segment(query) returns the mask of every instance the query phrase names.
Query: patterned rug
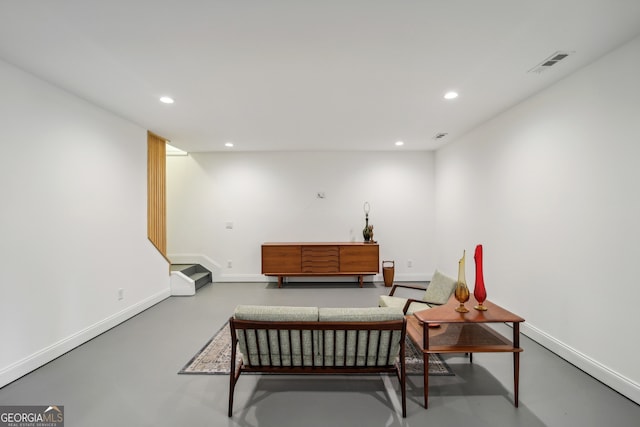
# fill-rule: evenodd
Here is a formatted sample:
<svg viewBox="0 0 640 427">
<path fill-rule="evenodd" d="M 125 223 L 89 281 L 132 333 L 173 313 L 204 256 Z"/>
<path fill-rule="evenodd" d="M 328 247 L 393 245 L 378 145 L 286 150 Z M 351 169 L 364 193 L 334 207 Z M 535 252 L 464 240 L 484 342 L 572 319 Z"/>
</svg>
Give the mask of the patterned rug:
<svg viewBox="0 0 640 427">
<path fill-rule="evenodd" d="M 225 324 L 206 344 L 178 373 L 181 374 L 197 374 L 216 375 L 229 374 L 230 367 L 231 347 L 231 340 L 229 326 L 226 322 Z M 406 374 L 422 375 L 424 370 L 422 357 L 422 353 L 416 349 L 412 342 L 407 337 L 405 348 Z M 453 376 L 454 373 L 438 354 L 429 354 L 429 376 Z"/>
</svg>

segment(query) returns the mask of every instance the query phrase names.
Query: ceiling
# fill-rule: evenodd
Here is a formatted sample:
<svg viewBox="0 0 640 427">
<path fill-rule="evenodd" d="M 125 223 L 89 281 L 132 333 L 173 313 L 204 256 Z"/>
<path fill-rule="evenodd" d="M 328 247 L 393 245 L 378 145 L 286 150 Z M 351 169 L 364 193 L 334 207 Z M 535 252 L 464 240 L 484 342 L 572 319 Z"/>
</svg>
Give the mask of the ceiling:
<svg viewBox="0 0 640 427">
<path fill-rule="evenodd" d="M 71 0 L 25 1 L 0 0 L 0 58 L 170 140 L 172 145 L 188 151 L 226 151 L 225 142 L 234 142 L 234 150 L 434 150 L 591 62 L 640 33 L 640 0 L 538 0 L 530 2 L 509 0 L 198 0 Z M 543 73 L 528 72 L 557 51 L 575 52 Z M 456 100 L 445 100 L 442 96 L 452 89 L 461 94 Z M 174 105 L 161 104 L 158 99 L 165 94 L 175 99 Z M 404 141 L 404 147 L 395 147 L 395 141 Z M 435 139 L 437 133 L 446 133 L 445 138 Z"/>
</svg>

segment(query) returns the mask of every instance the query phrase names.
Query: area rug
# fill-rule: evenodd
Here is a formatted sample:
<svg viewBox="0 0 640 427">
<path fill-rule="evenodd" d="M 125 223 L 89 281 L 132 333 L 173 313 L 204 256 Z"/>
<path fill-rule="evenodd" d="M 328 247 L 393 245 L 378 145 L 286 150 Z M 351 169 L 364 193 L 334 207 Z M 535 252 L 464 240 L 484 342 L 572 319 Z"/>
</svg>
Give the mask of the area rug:
<svg viewBox="0 0 640 427">
<path fill-rule="evenodd" d="M 181 374 L 194 374 L 217 375 L 229 374 L 230 367 L 231 347 L 231 340 L 229 326 L 227 322 L 205 345 L 178 373 Z M 405 346 L 406 374 L 422 375 L 424 371 L 422 353 L 416 349 L 412 342 L 407 337 Z M 454 373 L 438 354 L 429 354 L 429 376 L 452 376 Z"/>
</svg>

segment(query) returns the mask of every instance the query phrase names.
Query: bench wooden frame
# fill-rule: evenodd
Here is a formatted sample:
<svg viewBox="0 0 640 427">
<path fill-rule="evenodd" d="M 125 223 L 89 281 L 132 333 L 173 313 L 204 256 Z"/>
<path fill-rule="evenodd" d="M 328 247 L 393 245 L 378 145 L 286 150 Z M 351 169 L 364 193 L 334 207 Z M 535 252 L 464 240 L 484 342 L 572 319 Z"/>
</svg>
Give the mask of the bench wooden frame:
<svg viewBox="0 0 640 427">
<path fill-rule="evenodd" d="M 232 417 L 234 388 L 242 372 L 251 372 L 292 374 L 352 374 L 395 373 L 400 383 L 401 391 L 402 416 L 406 418 L 406 386 L 405 353 L 406 319 L 387 321 L 357 322 L 343 322 L 301 321 L 297 322 L 259 321 L 239 320 L 232 317 L 229 321 L 232 343 L 228 416 Z M 282 348 L 280 337 L 283 330 L 288 338 L 289 349 L 296 340 L 292 340 L 293 333 L 300 338 L 298 342 L 302 342 L 301 337 L 305 331 L 322 331 L 323 335 L 328 331 L 365 331 L 367 338 L 367 344 L 363 352 L 356 348 L 356 354 L 350 354 L 356 362 L 359 356 L 366 360 L 373 355 L 377 361 L 379 355 L 387 353 L 384 359 L 388 361 L 393 339 L 389 339 L 388 345 L 384 346 L 379 339 L 376 354 L 369 354 L 369 338 L 373 332 L 392 331 L 401 331 L 400 351 L 398 363 L 367 366 L 358 366 L 354 363 L 346 366 L 338 366 L 336 341 L 337 334 L 333 332 L 333 363 L 327 365 L 322 350 L 324 346 L 315 347 L 312 341 L 314 360 L 303 359 L 304 364 L 312 363 L 310 366 L 282 366 L 283 362 L 288 363 L 292 362 L 287 355 L 285 361 L 281 356 L 274 361 L 271 356 L 274 353 L 271 348 L 266 349 L 266 354 L 269 354 L 268 363 L 259 360 L 260 365 L 245 365 L 242 360 L 236 367 L 236 359 L 238 343 L 238 334 L 253 334 L 258 330 L 278 330 L 278 346 Z M 347 354 L 347 339 L 344 339 L 343 354 Z M 258 352 L 262 353 L 262 349 L 258 348 Z M 342 364 L 346 363 L 345 356 Z"/>
</svg>

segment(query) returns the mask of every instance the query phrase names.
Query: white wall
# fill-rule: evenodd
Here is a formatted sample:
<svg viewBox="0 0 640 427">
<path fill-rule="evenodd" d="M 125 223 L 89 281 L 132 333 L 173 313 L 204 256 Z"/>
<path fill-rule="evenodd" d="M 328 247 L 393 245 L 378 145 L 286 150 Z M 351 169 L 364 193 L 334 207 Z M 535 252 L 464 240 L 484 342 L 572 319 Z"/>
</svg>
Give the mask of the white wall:
<svg viewBox="0 0 640 427">
<path fill-rule="evenodd" d="M 407 280 L 426 280 L 434 270 L 433 153 L 427 152 L 248 152 L 223 153 L 192 153 L 189 157 L 168 157 L 168 251 L 171 259 L 188 259 L 190 254 L 196 257 L 202 255 L 220 266 L 216 281 L 256 281 L 267 280 L 261 274 L 260 245 L 267 241 L 361 241 L 364 224 L 363 206 L 366 200 L 371 204 L 370 224 L 374 225 L 374 239 L 380 243 L 380 260 L 396 260 L 396 278 Z M 317 198 L 317 192 L 325 192 L 325 199 Z M 225 228 L 227 222 L 233 222 L 233 229 Z M 413 260 L 413 267 L 407 267 L 407 260 Z M 228 260 L 232 260 L 232 268 L 227 268 Z"/>
<path fill-rule="evenodd" d="M 169 280 L 167 264 L 146 238 L 146 130 L 130 123 L 0 61 L 0 140 L 3 153 L 0 157 L 1 207 L 0 212 L 0 268 L 1 280 L 0 315 L 0 387 L 8 383 L 168 296 Z M 124 300 L 117 299 L 119 288 L 124 288 Z"/>
<path fill-rule="evenodd" d="M 640 403 L 640 367 L 635 356 L 640 348 L 635 330 L 638 325 L 638 268 L 640 233 L 640 85 L 637 78 L 640 65 L 640 42 L 638 38 L 552 87 L 526 101 L 436 153 L 437 254 L 440 265 L 456 266 L 463 249 L 467 249 L 467 280 L 473 289 L 474 276 L 473 249 L 478 242 L 484 244 L 485 280 L 489 298 L 526 318 L 523 331 L 585 370 Z"/>
</svg>

